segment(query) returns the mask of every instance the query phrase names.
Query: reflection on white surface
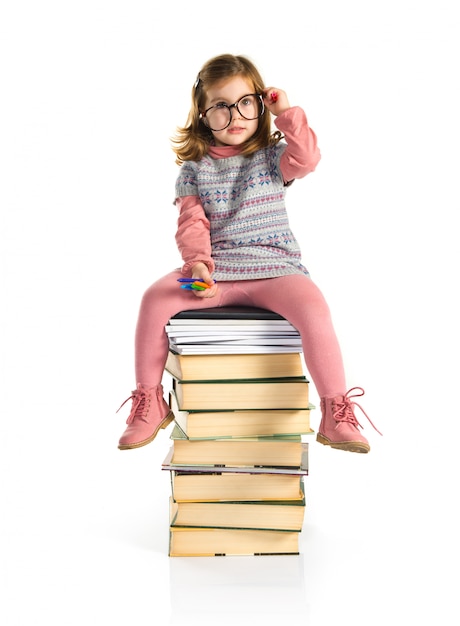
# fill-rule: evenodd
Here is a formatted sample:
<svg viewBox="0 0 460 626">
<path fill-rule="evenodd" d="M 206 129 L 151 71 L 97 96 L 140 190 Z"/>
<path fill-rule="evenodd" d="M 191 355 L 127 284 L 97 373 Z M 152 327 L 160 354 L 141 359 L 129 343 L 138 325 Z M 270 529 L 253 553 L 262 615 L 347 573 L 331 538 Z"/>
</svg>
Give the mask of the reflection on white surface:
<svg viewBox="0 0 460 626">
<path fill-rule="evenodd" d="M 249 556 L 233 557 L 171 557 L 169 566 L 170 582 L 171 614 L 170 626 L 181 626 L 185 624 L 205 626 L 244 624 L 257 624 L 259 619 L 261 624 L 280 624 L 283 617 L 296 621 L 301 618 L 301 624 L 308 625 L 308 605 L 305 585 L 304 566 L 304 556 L 300 555 L 285 555 L 253 557 Z"/>
</svg>

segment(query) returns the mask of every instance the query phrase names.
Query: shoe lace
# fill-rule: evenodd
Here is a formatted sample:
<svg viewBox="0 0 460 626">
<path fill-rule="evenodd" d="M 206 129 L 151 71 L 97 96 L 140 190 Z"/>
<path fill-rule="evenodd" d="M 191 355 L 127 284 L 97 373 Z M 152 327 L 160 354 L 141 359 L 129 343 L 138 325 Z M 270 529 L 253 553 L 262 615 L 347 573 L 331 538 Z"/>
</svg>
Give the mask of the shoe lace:
<svg viewBox="0 0 460 626">
<path fill-rule="evenodd" d="M 133 400 L 131 411 L 125 423 L 130 424 L 136 419 L 140 419 L 144 421 L 150 404 L 147 400 L 150 400 L 151 395 L 138 385 L 137 389 L 133 391 L 131 395 L 122 403 L 117 412 L 130 400 Z M 156 391 L 158 397 L 159 391 L 157 387 Z"/>
<path fill-rule="evenodd" d="M 370 418 L 360 404 L 350 398 L 353 398 L 363 396 L 365 392 L 361 387 L 352 387 L 344 396 L 342 402 L 336 402 L 334 408 L 333 417 L 337 422 L 337 426 L 342 422 L 347 422 L 360 427 L 362 430 L 362 426 L 358 421 L 354 412 L 354 406 L 359 408 L 368 420 L 371 425 L 379 434 L 383 436 L 382 434 L 373 423 Z M 351 393 L 354 391 L 360 391 L 360 393 Z"/>
</svg>

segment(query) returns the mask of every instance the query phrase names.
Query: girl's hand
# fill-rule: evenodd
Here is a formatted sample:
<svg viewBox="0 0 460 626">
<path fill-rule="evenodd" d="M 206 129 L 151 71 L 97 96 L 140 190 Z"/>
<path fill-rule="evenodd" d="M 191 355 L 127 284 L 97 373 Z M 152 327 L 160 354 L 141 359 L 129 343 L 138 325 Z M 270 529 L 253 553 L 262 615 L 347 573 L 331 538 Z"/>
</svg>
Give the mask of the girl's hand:
<svg viewBox="0 0 460 626">
<path fill-rule="evenodd" d="M 263 92 L 263 99 L 265 107 L 274 115 L 277 116 L 289 109 L 290 105 L 287 96 L 285 92 L 275 87 L 267 87 Z"/>
<path fill-rule="evenodd" d="M 192 290 L 194 295 L 199 298 L 209 298 L 213 297 L 217 294 L 218 288 L 217 284 L 213 280 L 209 271 L 207 267 L 204 263 L 198 263 L 193 266 L 192 271 L 191 277 L 195 279 L 199 280 L 209 285 L 209 289 L 201 290 Z"/>
</svg>

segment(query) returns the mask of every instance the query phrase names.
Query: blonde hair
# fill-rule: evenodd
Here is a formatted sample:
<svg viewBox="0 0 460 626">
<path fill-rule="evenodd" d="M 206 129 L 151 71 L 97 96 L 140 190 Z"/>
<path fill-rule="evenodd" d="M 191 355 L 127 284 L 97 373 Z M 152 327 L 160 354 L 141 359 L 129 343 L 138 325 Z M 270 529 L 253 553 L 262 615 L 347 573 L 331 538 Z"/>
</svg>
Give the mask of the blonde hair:
<svg viewBox="0 0 460 626">
<path fill-rule="evenodd" d="M 171 139 L 172 148 L 176 155 L 176 162 L 179 166 L 186 161 L 200 161 L 206 153 L 213 139 L 212 133 L 199 116 L 205 107 L 206 91 L 216 83 L 224 79 L 240 76 L 252 82 L 255 93 L 263 93 L 264 85 L 261 75 L 253 63 L 247 57 L 224 54 L 212 58 L 204 64 L 198 75 L 191 94 L 192 104 L 185 126 L 177 128 L 176 135 Z M 242 147 L 242 154 L 247 157 L 260 149 L 279 141 L 282 136 L 279 131 L 271 132 L 271 119 L 269 111 L 265 109 L 263 114 L 259 120 L 256 132 Z"/>
</svg>

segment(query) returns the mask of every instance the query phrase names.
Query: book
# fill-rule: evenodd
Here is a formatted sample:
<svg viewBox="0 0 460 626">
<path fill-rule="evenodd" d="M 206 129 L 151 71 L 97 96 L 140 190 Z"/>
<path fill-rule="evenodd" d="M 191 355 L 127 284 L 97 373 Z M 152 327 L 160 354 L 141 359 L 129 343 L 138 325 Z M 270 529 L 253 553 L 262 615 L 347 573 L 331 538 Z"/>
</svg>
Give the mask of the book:
<svg viewBox="0 0 460 626">
<path fill-rule="evenodd" d="M 204 502 L 176 501 L 170 496 L 170 526 L 195 527 L 236 528 L 301 531 L 303 525 L 305 509 L 305 496 L 302 489 L 303 497 L 297 500 L 255 501 Z"/>
<path fill-rule="evenodd" d="M 236 333 L 217 330 L 218 331 L 212 332 L 208 329 L 206 332 L 202 332 L 198 334 L 186 333 L 169 334 L 169 344 L 173 347 L 177 345 L 200 344 L 200 345 L 215 344 L 225 347 L 226 345 L 235 346 L 268 346 L 281 346 L 285 345 L 298 347 L 300 352 L 302 345 L 300 337 L 292 334 L 272 333 L 244 331 Z"/>
<path fill-rule="evenodd" d="M 276 530 L 205 528 L 190 528 L 169 526 L 169 533 L 170 538 L 169 547 L 169 557 L 194 556 L 243 556 L 299 554 L 299 537 L 300 531 Z"/>
<path fill-rule="evenodd" d="M 209 472 L 189 471 L 174 469 L 170 472 L 171 484 L 171 494 L 175 501 L 180 502 L 221 502 L 238 500 L 239 502 L 252 501 L 268 501 L 301 500 L 302 496 L 301 486 L 302 478 L 301 474 L 285 473 L 253 472 L 248 471 L 243 473 L 220 471 Z"/>
<path fill-rule="evenodd" d="M 309 409 L 309 381 L 304 376 L 267 379 L 258 378 L 241 380 L 237 379 L 191 381 L 174 378 L 172 386 L 177 398 L 178 407 L 182 410 L 209 410 L 213 411 L 235 409 Z"/>
<path fill-rule="evenodd" d="M 219 380 L 239 378 L 247 379 L 262 378 L 298 377 L 304 374 L 300 353 L 256 354 L 251 353 L 241 354 L 212 354 L 208 355 L 198 354 L 183 355 L 175 353 L 170 350 L 167 359 L 165 367 L 166 371 L 174 377 L 183 380 Z"/>
<path fill-rule="evenodd" d="M 291 326 L 291 324 L 280 315 L 272 311 L 263 308 L 244 306 L 224 306 L 199 309 L 185 310 L 180 312 L 171 318 L 169 323 L 178 325 L 191 323 L 196 324 L 202 323 L 207 324 L 217 324 L 222 323 L 227 324 L 231 323 L 240 324 L 250 324 L 254 322 L 258 324 L 263 320 L 267 324 L 272 324 L 284 326 Z"/>
<path fill-rule="evenodd" d="M 286 321 L 274 323 L 267 321 L 250 320 L 246 321 L 234 320 L 206 320 L 210 323 L 204 323 L 203 320 L 197 320 L 198 324 L 193 320 L 187 320 L 187 323 L 179 324 L 174 324 L 172 318 L 164 328 L 168 336 L 180 336 L 193 334 L 200 338 L 208 333 L 216 334 L 220 333 L 231 336 L 240 336 L 244 337 L 250 333 L 263 336 L 279 335 L 284 336 L 299 336 L 298 332 L 290 323 Z"/>
<path fill-rule="evenodd" d="M 174 463 L 173 460 L 175 448 L 174 443 L 170 448 L 162 464 L 162 469 L 164 470 L 199 473 L 215 473 L 256 474 L 260 473 L 271 474 L 308 475 L 309 465 L 309 448 L 307 442 L 302 442 L 302 451 L 300 464 L 296 466 L 282 467 L 284 466 L 262 466 L 258 465 L 238 466 L 227 466 L 220 463 L 208 463 L 206 464 L 198 462 L 190 463 Z M 181 432 L 179 427 L 174 427 L 172 435 L 180 434 L 181 438 L 186 436 Z"/>
<path fill-rule="evenodd" d="M 229 439 L 221 439 L 189 440 L 176 423 L 170 436 L 173 441 L 173 450 L 171 464 L 188 464 L 219 465 L 233 467 L 243 466 L 248 467 L 256 466 L 287 467 L 300 467 L 305 443 L 301 440 L 301 435 Z"/>
<path fill-rule="evenodd" d="M 237 438 L 282 435 L 307 434 L 312 434 L 314 430 L 310 429 L 310 410 L 315 407 L 310 404 L 308 409 L 272 410 L 267 409 L 257 410 L 201 411 L 188 411 L 179 409 L 175 393 L 171 389 L 169 403 L 173 412 L 176 423 L 189 439 L 224 438 Z"/>
<path fill-rule="evenodd" d="M 178 344 L 170 342 L 170 349 L 181 355 L 187 355 L 240 354 L 268 354 L 272 353 L 276 354 L 280 353 L 284 354 L 290 352 L 295 353 L 300 351 L 299 345 L 289 345 L 285 344 L 277 345 L 266 345 L 244 344 L 228 342 L 212 343 L 200 343 Z"/>
<path fill-rule="evenodd" d="M 194 336 L 189 336 L 169 337 L 169 349 L 181 354 L 225 353 L 231 354 L 236 353 L 246 354 L 247 353 L 265 353 L 300 352 L 302 349 L 301 337 L 277 335 L 262 335 L 258 336 L 252 333 L 248 333 L 247 336 L 231 336 L 220 333 L 213 335 L 209 333 L 205 336 L 198 337 Z"/>
</svg>

